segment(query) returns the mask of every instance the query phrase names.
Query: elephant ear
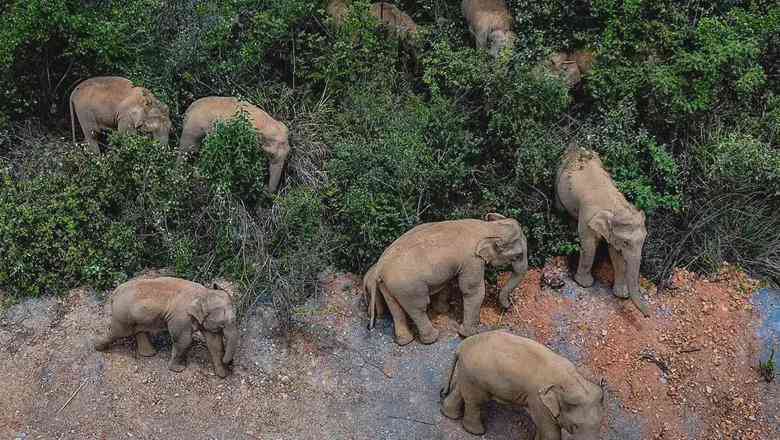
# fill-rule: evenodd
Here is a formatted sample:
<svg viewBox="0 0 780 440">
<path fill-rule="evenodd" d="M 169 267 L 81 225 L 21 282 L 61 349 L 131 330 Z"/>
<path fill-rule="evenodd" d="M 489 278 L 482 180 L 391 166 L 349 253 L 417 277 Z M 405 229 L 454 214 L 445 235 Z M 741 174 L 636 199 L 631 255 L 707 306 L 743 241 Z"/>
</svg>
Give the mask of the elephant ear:
<svg viewBox="0 0 780 440">
<path fill-rule="evenodd" d="M 475 252 L 481 258 L 487 263 L 496 259 L 498 254 L 497 241 L 498 243 L 498 237 L 486 237 L 478 241 Z"/>
<path fill-rule="evenodd" d="M 490 222 L 492 221 L 496 221 L 506 219 L 506 217 L 498 213 L 486 213 L 484 217 L 484 221 Z"/>
<path fill-rule="evenodd" d="M 188 314 L 198 322 L 202 326 L 208 314 L 206 304 L 206 299 L 203 297 L 198 297 L 191 303 L 188 310 Z"/>
<path fill-rule="evenodd" d="M 540 399 L 544 405 L 550 412 L 552 414 L 553 418 L 557 420 L 560 414 L 560 404 L 558 395 L 558 391 L 559 387 L 555 385 L 550 385 L 546 387 L 539 390 L 539 395 Z"/>
<path fill-rule="evenodd" d="M 605 210 L 601 210 L 594 215 L 588 222 L 588 226 L 607 240 L 607 242 L 611 242 L 613 216 L 612 212 Z"/>
</svg>

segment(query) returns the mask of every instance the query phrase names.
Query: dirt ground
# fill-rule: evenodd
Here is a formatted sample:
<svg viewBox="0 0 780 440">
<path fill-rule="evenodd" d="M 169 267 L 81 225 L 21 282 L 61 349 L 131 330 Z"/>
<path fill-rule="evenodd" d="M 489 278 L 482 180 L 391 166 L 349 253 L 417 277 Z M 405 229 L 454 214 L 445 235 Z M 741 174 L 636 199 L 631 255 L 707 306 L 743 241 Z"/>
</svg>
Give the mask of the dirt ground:
<svg viewBox="0 0 780 440">
<path fill-rule="evenodd" d="M 106 303 L 90 290 L 79 288 L 60 298 L 31 299 L 13 306 L 0 315 L 0 438 L 21 439 L 380 439 L 473 439 L 458 423 L 440 416 L 438 392 L 443 374 L 460 340 L 455 332 L 462 308 L 455 294 L 449 314 L 433 316 L 443 335 L 437 343 L 427 347 L 415 342 L 403 348 L 393 343 L 391 321 L 383 320 L 369 333 L 357 276 L 325 276 L 325 293 L 298 310 L 295 329 L 288 340 L 279 336 L 271 308 L 261 305 L 242 323 L 242 338 L 233 373 L 224 381 L 214 375 L 202 340 L 190 350 L 188 369 L 178 375 L 167 370 L 170 342 L 165 334 L 154 340 L 161 352 L 153 358 L 138 357 L 133 342 L 118 343 L 107 353 L 94 352 L 90 340 L 104 328 L 108 313 Z M 644 282 L 653 315 L 647 319 L 610 293 L 611 274 L 608 266 L 598 267 L 599 282 L 593 288 L 581 289 L 560 269 L 557 289 L 542 286 L 542 278 L 566 265 L 558 260 L 544 270 L 532 270 L 514 294 L 514 306 L 505 314 L 496 306 L 495 285 L 491 287 L 481 318 L 481 329 L 504 328 L 536 339 L 571 359 L 588 378 L 608 380 L 608 412 L 603 431 L 604 439 L 780 439 L 780 403 L 778 381 L 766 383 L 756 370 L 759 360 L 768 357 L 770 346 L 780 344 L 780 292 L 761 288 L 731 266 L 709 279 L 679 270 L 663 294 Z M 488 439 L 533 439 L 533 425 L 522 409 L 490 404 L 484 413 Z"/>
</svg>

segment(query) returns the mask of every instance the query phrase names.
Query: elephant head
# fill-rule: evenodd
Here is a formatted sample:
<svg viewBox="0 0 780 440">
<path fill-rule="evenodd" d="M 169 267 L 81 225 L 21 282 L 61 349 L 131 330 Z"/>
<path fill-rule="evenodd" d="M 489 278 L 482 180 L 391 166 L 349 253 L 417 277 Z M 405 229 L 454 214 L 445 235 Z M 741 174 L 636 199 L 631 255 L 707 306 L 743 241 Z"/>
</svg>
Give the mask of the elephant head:
<svg viewBox="0 0 780 440">
<path fill-rule="evenodd" d="M 567 86 L 571 88 L 575 86 L 581 82 L 582 75 L 576 59 L 572 59 L 565 53 L 561 52 L 557 52 L 550 57 L 551 70 L 562 79 Z"/>
<path fill-rule="evenodd" d="M 576 381 L 572 381 L 564 386 L 556 384 L 546 386 L 539 391 L 539 398 L 560 427 L 568 432 L 575 440 L 599 440 L 601 424 L 604 414 L 604 404 L 605 390 L 603 380 L 601 388 L 577 376 Z"/>
<path fill-rule="evenodd" d="M 163 145 L 168 145 L 169 139 L 169 135 L 172 125 L 170 119 L 169 110 L 167 106 L 161 102 L 146 89 L 138 87 L 138 94 L 128 99 L 132 99 L 117 116 L 119 127 L 131 132 L 139 133 L 151 136 Z"/>
<path fill-rule="evenodd" d="M 238 343 L 238 327 L 232 301 L 228 293 L 222 290 L 212 289 L 208 289 L 207 294 L 196 299 L 192 304 L 189 310 L 189 314 L 195 319 L 202 330 L 217 334 L 221 332 L 223 336 L 224 348 L 223 363 L 228 364 L 232 362 Z"/>
<path fill-rule="evenodd" d="M 504 48 L 509 48 L 510 50 L 514 47 L 517 36 L 511 31 L 499 29 L 491 31 L 487 38 L 489 53 L 494 57 L 498 57 Z"/>
<path fill-rule="evenodd" d="M 643 303 L 640 296 L 639 275 L 642 251 L 647 234 L 644 212 L 630 207 L 612 211 L 608 210 L 600 210 L 588 221 L 588 226 L 600 235 L 615 249 L 619 252 L 625 263 L 625 278 L 631 300 L 645 316 L 649 316 L 647 305 Z"/>
<path fill-rule="evenodd" d="M 488 224 L 490 233 L 478 242 L 476 252 L 485 262 L 494 266 L 500 266 L 511 263 L 513 268 L 513 274 L 507 283 L 502 289 L 498 298 L 503 308 L 509 308 L 509 295 L 523 279 L 528 267 L 527 241 L 520 225 L 516 220 L 508 218 L 496 213 L 488 213 L 484 219 Z"/>
</svg>

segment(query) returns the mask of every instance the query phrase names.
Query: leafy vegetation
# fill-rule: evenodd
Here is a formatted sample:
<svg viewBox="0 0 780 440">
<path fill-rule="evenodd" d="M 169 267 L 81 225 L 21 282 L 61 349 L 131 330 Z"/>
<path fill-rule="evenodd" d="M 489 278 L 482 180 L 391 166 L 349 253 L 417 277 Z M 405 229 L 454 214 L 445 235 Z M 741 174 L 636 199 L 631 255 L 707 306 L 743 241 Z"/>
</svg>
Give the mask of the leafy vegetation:
<svg viewBox="0 0 780 440">
<path fill-rule="evenodd" d="M 515 217 L 527 228 L 532 264 L 541 265 L 549 256 L 577 253 L 575 228 L 554 207 L 554 181 L 560 155 L 571 142 L 597 150 L 626 196 L 648 214 L 649 232 L 642 272 L 659 280 L 676 264 L 712 271 L 725 259 L 780 282 L 780 149 L 780 40 L 780 7 L 774 2 L 755 0 L 736 2 L 509 0 L 520 40 L 516 50 L 495 60 L 475 48 L 456 1 L 410 0 L 395 2 L 421 25 L 422 32 L 412 41 L 399 41 L 367 14 L 368 0 L 355 0 L 343 25 L 337 26 L 325 13 L 325 3 L 300 0 L 157 1 L 10 0 L 0 7 L 0 288 L 16 296 L 56 293 L 83 282 L 107 289 L 147 266 L 172 268 L 177 274 L 200 281 L 223 275 L 240 281 L 244 308 L 260 297 L 273 301 L 287 317 L 296 304 L 316 289 L 317 274 L 329 265 L 362 273 L 397 236 L 420 222 L 473 217 L 495 210 Z M 171 108 L 177 138 L 184 109 L 197 98 L 209 95 L 238 96 L 262 107 L 290 128 L 292 151 L 280 193 L 266 194 L 267 160 L 255 146 L 257 136 L 242 117 L 218 125 L 192 163 L 177 162 L 176 143 L 166 148 L 142 138 L 112 136 L 108 152 L 97 156 L 63 143 L 69 93 L 80 80 L 103 74 L 121 75 L 149 88 Z M 592 49 L 597 62 L 580 87 L 572 90 L 539 66 L 553 50 Z"/>
</svg>

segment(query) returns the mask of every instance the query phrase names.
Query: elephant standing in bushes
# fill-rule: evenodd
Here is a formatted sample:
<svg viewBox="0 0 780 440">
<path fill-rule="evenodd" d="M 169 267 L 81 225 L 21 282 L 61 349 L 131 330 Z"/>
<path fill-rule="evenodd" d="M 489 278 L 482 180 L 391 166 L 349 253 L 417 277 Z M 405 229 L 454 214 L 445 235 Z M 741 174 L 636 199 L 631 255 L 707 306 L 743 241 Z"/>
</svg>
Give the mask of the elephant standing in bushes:
<svg viewBox="0 0 780 440">
<path fill-rule="evenodd" d="M 237 347 L 239 334 L 232 300 L 226 291 L 216 289 L 209 289 L 200 284 L 177 278 L 162 277 L 158 278 L 131 280 L 117 287 L 112 296 L 112 313 L 110 326 L 107 333 L 95 341 L 94 348 L 99 351 L 105 351 L 114 340 L 135 335 L 139 352 L 143 356 L 153 356 L 156 352 L 149 339 L 149 332 L 156 332 L 167 328 L 173 341 L 172 355 L 169 367 L 171 371 L 180 372 L 184 370 L 187 351 L 192 342 L 192 333 L 199 330 L 204 337 L 217 375 L 223 378 L 227 375 L 225 366 L 232 363 Z"/>
<path fill-rule="evenodd" d="M 141 133 L 150 135 L 164 145 L 168 144 L 171 125 L 168 107 L 162 103 L 146 88 L 133 86 L 130 80 L 119 77 L 94 77 L 80 83 L 71 93 L 69 103 L 73 141 L 76 142 L 74 112 L 78 120 L 86 140 L 95 152 L 99 152 L 99 137 L 102 130 L 111 129 L 126 133 Z"/>
<path fill-rule="evenodd" d="M 376 263 L 364 277 L 364 287 L 369 297 L 369 328 L 373 328 L 376 314 L 385 304 L 393 317 L 397 344 L 406 345 L 414 339 L 407 323 L 406 313 L 411 317 L 418 329 L 420 341 L 425 344 L 434 343 L 438 337 L 438 332 L 432 325 L 426 313 L 431 296 L 445 289 L 450 280 L 456 279 L 463 296 L 464 318 L 458 332 L 465 337 L 475 334 L 480 310 L 485 295 L 484 272 L 486 263 L 496 266 L 512 263 L 513 275 L 500 292 L 500 303 L 505 308 L 509 306 L 509 295 L 524 277 L 528 266 L 527 242 L 520 225 L 517 221 L 491 212 L 483 220 L 470 219 L 421 224 L 405 233 L 387 248 Z M 378 293 L 382 295 L 384 305 L 379 302 Z"/>
<path fill-rule="evenodd" d="M 609 252 L 615 275 L 613 294 L 621 298 L 630 298 L 645 317 L 649 316 L 648 306 L 642 301 L 639 283 L 639 274 L 642 250 L 647 234 L 645 223 L 645 214 L 630 204 L 619 190 L 605 169 L 597 153 L 576 147 L 570 147 L 564 156 L 557 174 L 556 187 L 556 200 L 560 208 L 564 209 L 578 221 L 578 228 L 581 250 L 577 272 L 574 278 L 577 283 L 584 287 L 592 287 L 594 280 L 591 271 L 597 247 L 602 238 L 606 240 L 609 246 Z"/>
<path fill-rule="evenodd" d="M 504 0 L 462 0 L 461 6 L 463 14 L 475 39 L 477 48 L 488 50 L 493 57 L 497 57 L 504 48 L 512 48 L 516 42 L 517 36 L 512 30 L 513 19 Z"/>
<path fill-rule="evenodd" d="M 592 68 L 594 58 L 592 52 L 585 50 L 579 50 L 572 53 L 560 52 L 553 53 L 545 64 L 545 68 L 549 69 L 554 74 L 560 76 L 569 88 L 573 88 L 579 85 L 582 81 L 582 77 L 588 73 Z"/>
<path fill-rule="evenodd" d="M 370 14 L 378 20 L 385 26 L 398 36 L 402 38 L 406 38 L 414 35 L 418 32 L 418 27 L 411 17 L 396 6 L 390 3 L 384 2 L 378 2 L 371 5 L 370 10 Z"/>
<path fill-rule="evenodd" d="M 508 404 L 523 404 L 536 425 L 536 440 L 561 440 L 561 428 L 571 434 L 575 439 L 588 440 L 598 440 L 604 412 L 604 383 L 600 386 L 593 384 L 580 375 L 572 363 L 539 343 L 504 331 L 491 331 L 472 336 L 463 341 L 456 352 L 451 367 L 445 372 L 444 385 L 440 393 L 443 400 L 441 410 L 445 416 L 454 419 L 463 418 L 462 424 L 465 430 L 473 434 L 482 435 L 485 431 L 481 416 L 481 405 L 490 400 Z"/>
<path fill-rule="evenodd" d="M 185 113 L 180 144 L 180 155 L 197 154 L 197 149 L 216 121 L 225 121 L 237 116 L 239 112 L 246 112 L 251 122 L 259 134 L 262 149 L 269 157 L 269 174 L 268 191 L 272 193 L 277 191 L 285 163 L 290 150 L 288 128 L 282 123 L 274 119 L 261 109 L 251 103 L 230 97 L 206 97 L 197 100 L 191 104 Z"/>
</svg>

